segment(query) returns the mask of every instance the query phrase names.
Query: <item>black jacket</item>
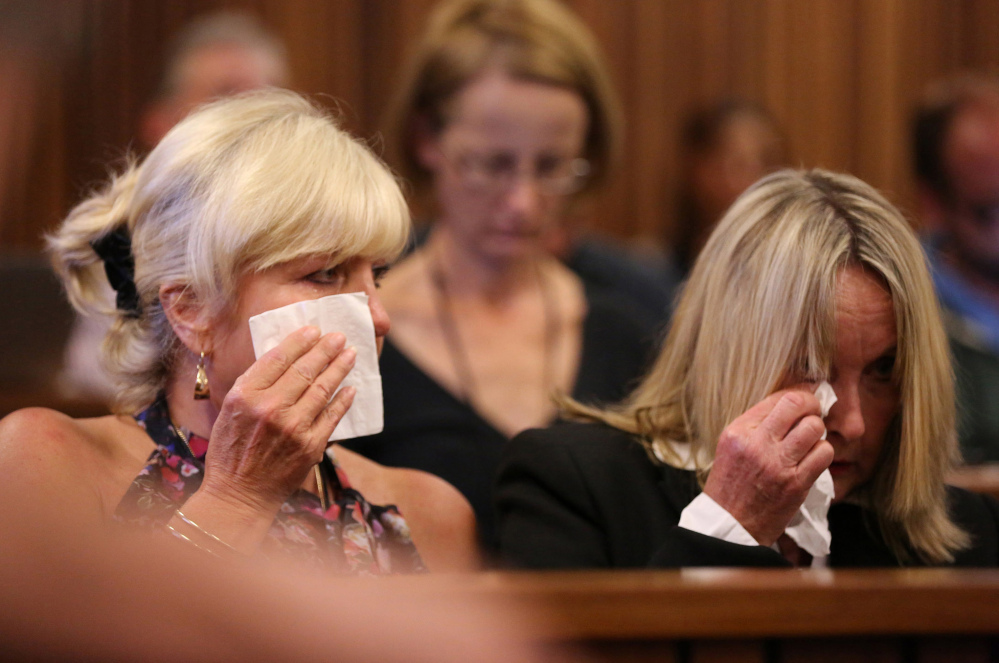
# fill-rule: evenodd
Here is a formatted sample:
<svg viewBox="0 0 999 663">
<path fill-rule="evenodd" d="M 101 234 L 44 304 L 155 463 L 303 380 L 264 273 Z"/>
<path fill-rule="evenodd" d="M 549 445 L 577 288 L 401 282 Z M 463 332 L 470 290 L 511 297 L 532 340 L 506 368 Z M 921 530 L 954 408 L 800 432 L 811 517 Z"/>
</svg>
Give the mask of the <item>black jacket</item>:
<svg viewBox="0 0 999 663">
<path fill-rule="evenodd" d="M 653 463 L 643 446 L 627 433 L 599 424 L 564 423 L 542 430 L 525 431 L 507 444 L 497 477 L 495 502 L 502 557 L 512 566 L 528 568 L 605 568 L 701 566 L 788 566 L 783 557 L 772 549 L 730 543 L 677 527 L 682 511 L 700 491 L 693 472 Z M 832 543 L 828 564 L 832 567 L 873 567 L 900 566 L 879 535 L 873 518 L 857 505 L 834 504 L 829 514 Z M 972 535 L 972 547 L 957 554 L 954 566 L 991 567 L 999 566 L 999 503 L 993 498 L 950 487 L 949 496 L 952 518 Z"/>
</svg>

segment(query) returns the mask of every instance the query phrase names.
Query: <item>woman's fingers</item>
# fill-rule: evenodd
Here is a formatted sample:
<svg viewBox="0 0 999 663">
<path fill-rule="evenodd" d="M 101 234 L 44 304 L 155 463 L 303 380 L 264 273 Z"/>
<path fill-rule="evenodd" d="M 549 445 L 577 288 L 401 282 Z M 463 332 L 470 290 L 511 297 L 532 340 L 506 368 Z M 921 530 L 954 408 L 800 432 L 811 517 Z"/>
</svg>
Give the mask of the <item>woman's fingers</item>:
<svg viewBox="0 0 999 663">
<path fill-rule="evenodd" d="M 353 402 L 357 390 L 350 385 L 340 390 L 329 404 L 321 410 L 314 423 L 314 433 L 317 439 L 324 440 L 329 447 L 329 439 L 336 427 L 346 414 Z"/>
<path fill-rule="evenodd" d="M 798 464 L 812 449 L 820 439 L 825 431 L 825 427 L 821 418 L 816 415 L 807 415 L 795 424 L 782 441 L 782 449 L 784 456 L 790 464 Z"/>
<path fill-rule="evenodd" d="M 338 333 L 326 334 L 316 342 L 311 349 L 304 353 L 288 366 L 283 375 L 278 378 L 271 387 L 280 396 L 280 400 L 291 408 L 300 401 L 303 397 L 312 388 L 323 373 L 342 353 L 345 343 L 345 337 Z"/>
<path fill-rule="evenodd" d="M 770 411 L 760 424 L 760 428 L 769 434 L 772 440 L 781 440 L 786 438 L 791 430 L 804 418 L 811 414 L 817 417 L 821 414 L 821 408 L 817 398 L 807 391 L 793 388 L 774 393 L 762 402 L 765 402 L 774 396 L 779 396 Z M 822 435 L 821 429 L 816 439 Z"/>
<path fill-rule="evenodd" d="M 244 374 L 246 386 L 252 389 L 261 390 L 269 388 L 282 378 L 293 364 L 315 346 L 320 337 L 320 330 L 313 326 L 305 326 L 290 334 L 275 347 L 260 357 Z"/>
<path fill-rule="evenodd" d="M 346 376 L 354 366 L 356 359 L 356 348 L 350 347 L 341 351 L 320 373 L 298 401 L 298 405 L 301 409 L 301 416 L 311 424 L 334 399 L 334 395 Z"/>
<path fill-rule="evenodd" d="M 826 440 L 820 440 L 815 443 L 798 464 L 799 477 L 803 485 L 809 488 L 815 483 L 821 473 L 831 465 L 834 455 L 833 445 Z"/>
</svg>

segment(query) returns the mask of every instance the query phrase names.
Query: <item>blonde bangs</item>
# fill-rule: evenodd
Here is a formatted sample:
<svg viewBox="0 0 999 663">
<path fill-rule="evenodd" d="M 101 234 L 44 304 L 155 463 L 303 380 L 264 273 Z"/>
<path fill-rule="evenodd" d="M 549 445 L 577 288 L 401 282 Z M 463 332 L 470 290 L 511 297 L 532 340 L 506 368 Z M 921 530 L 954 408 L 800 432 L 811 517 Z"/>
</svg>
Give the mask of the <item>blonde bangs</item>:
<svg viewBox="0 0 999 663">
<path fill-rule="evenodd" d="M 328 117 L 319 114 L 289 116 L 250 131 L 238 147 L 229 151 L 218 168 L 227 185 L 214 187 L 204 198 L 201 208 L 202 223 L 192 231 L 188 248 L 193 288 L 208 301 L 234 301 L 240 275 L 285 263 L 306 256 L 329 256 L 330 266 L 353 257 L 362 257 L 378 262 L 394 260 L 404 248 L 411 232 L 408 207 L 394 176 L 368 149 L 332 125 Z"/>
</svg>

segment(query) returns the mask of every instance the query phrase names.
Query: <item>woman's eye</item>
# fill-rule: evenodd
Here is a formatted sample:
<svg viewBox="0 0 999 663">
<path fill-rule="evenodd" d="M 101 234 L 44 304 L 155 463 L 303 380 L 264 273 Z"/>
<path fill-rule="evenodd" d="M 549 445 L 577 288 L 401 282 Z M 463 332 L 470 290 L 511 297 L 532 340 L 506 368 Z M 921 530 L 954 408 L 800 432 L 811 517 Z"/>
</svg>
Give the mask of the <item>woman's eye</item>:
<svg viewBox="0 0 999 663">
<path fill-rule="evenodd" d="M 380 283 L 381 281 L 389 271 L 390 267 L 386 265 L 382 265 L 378 266 L 374 266 L 372 269 L 374 283 L 376 288 L 380 288 Z"/>
<path fill-rule="evenodd" d="M 887 381 L 892 379 L 896 359 L 896 355 L 886 355 L 874 361 L 871 365 L 870 369 L 872 374 L 879 379 Z"/>
<path fill-rule="evenodd" d="M 512 155 L 504 154 L 495 154 L 487 157 L 482 161 L 482 169 L 489 175 L 495 177 L 501 177 L 509 175 L 516 172 L 516 160 Z"/>
<path fill-rule="evenodd" d="M 552 177 L 562 174 L 571 160 L 564 159 L 554 156 L 545 156 L 538 159 L 536 163 L 536 173 L 538 177 Z"/>
<path fill-rule="evenodd" d="M 312 282 L 322 284 L 330 284 L 337 283 L 341 278 L 341 271 L 339 267 L 332 267 L 315 271 L 309 274 L 306 279 Z"/>
</svg>

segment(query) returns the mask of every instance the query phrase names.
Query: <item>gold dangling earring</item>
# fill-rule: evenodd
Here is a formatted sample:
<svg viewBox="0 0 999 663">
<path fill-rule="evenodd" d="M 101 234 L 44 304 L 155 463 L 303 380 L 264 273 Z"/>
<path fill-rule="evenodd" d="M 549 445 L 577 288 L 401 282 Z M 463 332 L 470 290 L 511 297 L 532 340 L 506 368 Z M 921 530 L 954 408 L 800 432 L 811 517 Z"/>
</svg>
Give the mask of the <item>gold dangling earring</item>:
<svg viewBox="0 0 999 663">
<path fill-rule="evenodd" d="M 208 379 L 205 367 L 205 353 L 202 351 L 198 362 L 196 378 L 194 389 L 194 400 L 203 400 L 208 399 L 210 395 L 210 391 Z"/>
</svg>

